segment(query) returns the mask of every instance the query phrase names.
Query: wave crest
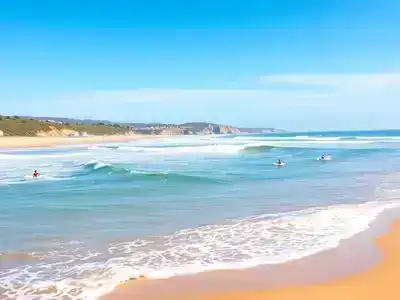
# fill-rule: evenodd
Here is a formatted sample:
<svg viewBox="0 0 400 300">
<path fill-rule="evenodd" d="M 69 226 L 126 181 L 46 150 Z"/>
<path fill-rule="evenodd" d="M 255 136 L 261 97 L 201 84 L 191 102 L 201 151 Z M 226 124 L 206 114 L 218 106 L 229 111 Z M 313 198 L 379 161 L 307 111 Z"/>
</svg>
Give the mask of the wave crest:
<svg viewBox="0 0 400 300">
<path fill-rule="evenodd" d="M 122 166 L 110 164 L 102 162 L 97 161 L 93 161 L 89 163 L 84 165 L 84 170 L 88 171 L 83 175 L 92 175 L 104 173 L 108 175 L 124 175 L 131 179 L 139 181 L 171 181 L 181 183 L 222 183 L 226 181 L 220 179 L 196 175 L 197 174 L 184 174 L 175 172 L 167 171 L 151 171 L 130 169 Z"/>
</svg>

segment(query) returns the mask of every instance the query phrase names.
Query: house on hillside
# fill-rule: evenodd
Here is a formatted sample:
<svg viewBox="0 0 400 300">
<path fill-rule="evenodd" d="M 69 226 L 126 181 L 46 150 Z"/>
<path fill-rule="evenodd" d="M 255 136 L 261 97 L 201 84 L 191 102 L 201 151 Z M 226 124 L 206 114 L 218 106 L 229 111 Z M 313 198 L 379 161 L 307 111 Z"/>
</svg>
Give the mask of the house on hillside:
<svg viewBox="0 0 400 300">
<path fill-rule="evenodd" d="M 45 121 L 48 121 L 46 122 L 57 124 L 63 124 L 63 122 L 50 119 L 49 119 Z"/>
</svg>

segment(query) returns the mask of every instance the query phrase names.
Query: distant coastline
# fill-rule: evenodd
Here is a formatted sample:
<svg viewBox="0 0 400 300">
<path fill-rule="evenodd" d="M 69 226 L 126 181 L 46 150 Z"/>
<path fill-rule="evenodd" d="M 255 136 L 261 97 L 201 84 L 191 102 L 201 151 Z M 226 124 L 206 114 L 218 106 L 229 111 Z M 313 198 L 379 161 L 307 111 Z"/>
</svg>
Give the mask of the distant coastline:
<svg viewBox="0 0 400 300">
<path fill-rule="evenodd" d="M 255 133 L 266 133 L 283 132 L 285 131 L 272 128 L 242 128 L 229 125 L 224 125 L 206 122 L 194 122 L 179 124 L 147 123 L 124 123 L 99 120 L 94 120 L 84 119 L 86 120 L 64 118 L 48 117 L 14 116 L 0 116 L 0 137 L 11 137 L 15 136 L 24 137 L 83 137 L 106 136 L 168 135 L 201 135 L 224 134 Z"/>
</svg>

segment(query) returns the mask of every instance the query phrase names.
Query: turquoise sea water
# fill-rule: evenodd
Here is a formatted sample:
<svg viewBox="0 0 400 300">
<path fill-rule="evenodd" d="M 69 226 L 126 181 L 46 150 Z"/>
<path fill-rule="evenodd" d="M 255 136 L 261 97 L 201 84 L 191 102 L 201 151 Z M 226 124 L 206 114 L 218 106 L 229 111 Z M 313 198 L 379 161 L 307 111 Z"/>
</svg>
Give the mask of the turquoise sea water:
<svg viewBox="0 0 400 300">
<path fill-rule="evenodd" d="M 275 264 L 306 256 L 337 246 L 340 241 L 366 229 L 383 210 L 397 206 L 398 172 L 400 165 L 400 131 L 373 131 L 369 132 L 335 132 L 185 137 L 174 137 L 125 143 L 21 150 L 9 149 L 0 150 L 0 299 L 93 299 L 112 290 L 118 283 L 140 276 L 161 278 L 210 270 L 244 268 L 264 264 Z M 286 162 L 286 166 L 278 168 L 272 164 L 279 158 Z M 332 157 L 330 161 L 317 161 L 321 153 Z M 30 176 L 35 168 L 43 175 L 35 180 Z"/>
</svg>

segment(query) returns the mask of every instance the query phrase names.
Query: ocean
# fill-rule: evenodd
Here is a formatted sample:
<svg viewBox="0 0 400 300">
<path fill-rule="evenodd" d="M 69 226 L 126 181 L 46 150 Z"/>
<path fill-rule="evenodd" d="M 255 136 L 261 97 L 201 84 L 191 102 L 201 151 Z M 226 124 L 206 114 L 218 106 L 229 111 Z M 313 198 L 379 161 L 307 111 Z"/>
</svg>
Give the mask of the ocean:
<svg viewBox="0 0 400 300">
<path fill-rule="evenodd" d="M 399 206 L 400 131 L 317 132 L 273 134 L 203 136 L 179 136 L 122 143 L 31 149 L 0 149 L 0 299 L 94 299 L 110 291 L 121 282 L 141 277 L 156 279 L 220 269 L 240 269 L 266 264 L 276 264 L 311 255 L 338 246 L 340 241 L 367 229 L 382 211 Z M 42 175 L 34 180 L 31 175 L 36 168 Z M 278 158 L 287 164 L 283 167 L 274 166 Z M 323 153 L 331 159 L 326 161 L 317 160 Z"/>
</svg>

